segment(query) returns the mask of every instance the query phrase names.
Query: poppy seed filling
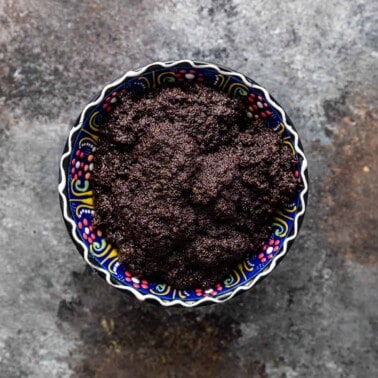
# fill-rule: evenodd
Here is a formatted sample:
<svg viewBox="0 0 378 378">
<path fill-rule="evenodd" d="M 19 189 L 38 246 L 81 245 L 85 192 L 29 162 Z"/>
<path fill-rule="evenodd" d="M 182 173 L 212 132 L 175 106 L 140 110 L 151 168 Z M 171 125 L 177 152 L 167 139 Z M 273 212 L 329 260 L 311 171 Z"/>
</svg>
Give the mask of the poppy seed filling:
<svg viewBox="0 0 378 378">
<path fill-rule="evenodd" d="M 94 155 L 94 168 L 91 182 L 95 195 L 94 225 L 103 231 L 106 239 L 118 249 L 121 262 L 127 265 L 129 271 L 138 278 L 167 283 L 178 289 L 186 289 L 199 287 L 208 288 L 223 280 L 246 256 L 257 251 L 272 232 L 272 221 L 274 213 L 292 200 L 300 184 L 294 173 L 297 168 L 297 162 L 290 149 L 280 136 L 261 122 L 247 117 L 244 102 L 204 85 L 193 84 L 182 87 L 167 88 L 145 95 L 123 95 L 102 125 L 99 142 Z"/>
</svg>

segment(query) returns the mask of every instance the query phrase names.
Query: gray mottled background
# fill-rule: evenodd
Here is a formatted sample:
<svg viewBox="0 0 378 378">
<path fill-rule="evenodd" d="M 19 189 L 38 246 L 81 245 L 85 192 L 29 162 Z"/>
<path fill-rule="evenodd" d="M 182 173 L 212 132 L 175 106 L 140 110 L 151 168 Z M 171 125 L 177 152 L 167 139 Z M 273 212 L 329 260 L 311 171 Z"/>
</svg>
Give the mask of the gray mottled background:
<svg viewBox="0 0 378 378">
<path fill-rule="evenodd" d="M 378 4 L 375 0 L 209 1 L 0 0 L 0 267 L 0 377 L 282 377 L 378 377 L 377 313 L 378 303 L 377 211 L 378 163 L 377 79 L 378 65 Z M 298 129 L 308 156 L 312 186 L 307 216 L 300 236 L 286 259 L 268 279 L 249 292 L 223 305 L 190 310 L 166 309 L 138 302 L 111 289 L 98 277 L 86 269 L 69 238 L 61 219 L 57 191 L 58 163 L 68 128 L 87 101 L 104 83 L 128 70 L 153 61 L 177 58 L 190 58 L 218 62 L 241 71 L 267 87 L 288 111 Z"/>
</svg>

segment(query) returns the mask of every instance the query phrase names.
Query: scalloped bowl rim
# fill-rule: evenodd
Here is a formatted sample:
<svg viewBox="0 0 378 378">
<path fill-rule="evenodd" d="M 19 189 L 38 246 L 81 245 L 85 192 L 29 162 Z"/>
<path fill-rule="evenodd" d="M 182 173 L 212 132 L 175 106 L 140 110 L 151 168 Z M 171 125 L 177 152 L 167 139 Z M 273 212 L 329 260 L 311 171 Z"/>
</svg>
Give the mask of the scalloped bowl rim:
<svg viewBox="0 0 378 378">
<path fill-rule="evenodd" d="M 282 107 L 274 100 L 266 89 L 254 82 L 250 82 L 243 74 L 217 64 L 199 61 L 194 61 L 185 59 L 183 60 L 160 62 L 161 61 L 154 62 L 136 70 L 127 72 L 122 76 L 103 87 L 99 95 L 92 101 L 87 104 L 81 113 L 76 123 L 71 129 L 68 136 L 63 154 L 60 161 L 60 180 L 58 188 L 63 217 L 70 235 L 78 249 L 82 247 L 82 255 L 86 263 L 93 269 L 102 275 L 110 286 L 131 293 L 140 301 L 152 300 L 163 306 L 180 306 L 188 308 L 211 303 L 222 303 L 231 299 L 236 295 L 253 287 L 258 282 L 272 272 L 280 261 L 286 254 L 291 244 L 297 236 L 304 215 L 306 210 L 308 187 L 307 169 L 308 165 L 306 157 L 300 144 L 299 137 L 294 127 L 288 122 L 288 117 Z M 269 265 L 258 274 L 253 279 L 235 287 L 232 291 L 215 297 L 205 297 L 195 301 L 181 300 L 177 299 L 171 300 L 163 299 L 152 294 L 145 294 L 130 286 L 124 285 L 114 279 L 110 272 L 97 265 L 90 260 L 88 248 L 78 236 L 75 222 L 69 214 L 67 197 L 64 192 L 66 187 L 67 179 L 64 161 L 71 156 L 74 141 L 73 137 L 81 128 L 86 117 L 86 113 L 95 106 L 101 103 L 110 89 L 116 87 L 129 78 L 137 77 L 156 65 L 162 68 L 170 68 L 180 64 L 187 64 L 194 68 L 207 68 L 212 69 L 225 76 L 233 76 L 237 77 L 247 86 L 262 91 L 268 103 L 280 113 L 284 126 L 294 138 L 294 148 L 297 154 L 301 157 L 300 174 L 303 184 L 303 188 L 300 194 L 300 210 L 295 216 L 293 229 L 290 235 L 285 238 L 281 249 L 277 255 L 271 260 Z"/>
</svg>

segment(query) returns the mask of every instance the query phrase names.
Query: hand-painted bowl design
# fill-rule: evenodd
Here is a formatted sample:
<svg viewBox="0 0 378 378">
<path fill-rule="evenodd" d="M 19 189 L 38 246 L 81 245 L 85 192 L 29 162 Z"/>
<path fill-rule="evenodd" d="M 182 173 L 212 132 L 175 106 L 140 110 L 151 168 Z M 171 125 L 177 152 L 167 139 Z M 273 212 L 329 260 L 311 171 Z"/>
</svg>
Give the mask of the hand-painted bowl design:
<svg viewBox="0 0 378 378">
<path fill-rule="evenodd" d="M 237 294 L 252 287 L 262 278 L 270 273 L 286 253 L 292 241 L 296 238 L 305 210 L 307 198 L 307 162 L 298 135 L 284 111 L 263 87 L 241 74 L 214 64 L 184 60 L 173 62 L 157 62 L 134 71 L 130 71 L 120 78 L 105 86 L 95 99 L 86 106 L 69 134 L 60 163 L 60 177 L 59 192 L 63 216 L 72 239 L 87 263 L 102 275 L 110 285 L 135 295 L 139 300 L 154 300 L 164 306 L 179 305 L 186 307 L 191 307 L 210 302 L 219 303 L 228 300 Z M 225 280 L 211 288 L 199 288 L 195 290 L 178 290 L 161 282 L 148 282 L 132 276 L 125 265 L 119 264 L 117 250 L 104 239 L 101 230 L 95 230 L 92 225 L 92 219 L 94 212 L 94 201 L 91 186 L 91 173 L 93 169 L 93 155 L 99 138 L 98 133 L 103 119 L 116 104 L 119 94 L 126 91 L 143 91 L 161 86 L 172 86 L 179 85 L 185 81 L 204 82 L 244 101 L 248 116 L 263 120 L 268 127 L 279 133 L 292 150 L 298 161 L 298 169 L 296 173 L 303 183 L 303 188 L 289 204 L 275 215 L 273 222 L 274 228 L 272 234 L 257 253 L 250 256 L 235 268 Z"/>
</svg>

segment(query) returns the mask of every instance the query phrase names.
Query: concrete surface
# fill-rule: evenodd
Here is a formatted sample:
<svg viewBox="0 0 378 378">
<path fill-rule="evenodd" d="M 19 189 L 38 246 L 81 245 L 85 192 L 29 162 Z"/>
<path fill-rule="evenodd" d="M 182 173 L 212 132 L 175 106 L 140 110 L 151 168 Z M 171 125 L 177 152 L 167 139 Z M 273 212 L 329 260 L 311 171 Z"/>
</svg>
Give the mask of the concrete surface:
<svg viewBox="0 0 378 378">
<path fill-rule="evenodd" d="M 378 3 L 373 0 L 211 1 L 0 0 L 0 229 L 1 261 L 0 290 L 0 377 L 313 377 L 378 377 L 377 333 L 378 279 L 377 237 L 378 221 L 376 198 L 378 183 L 377 139 Z M 219 62 L 246 73 L 268 88 L 286 109 L 296 124 L 308 156 L 312 186 L 309 210 L 300 236 L 288 256 L 273 274 L 255 289 L 224 305 L 191 310 L 167 309 L 140 303 L 109 288 L 100 278 L 88 271 L 71 242 L 61 219 L 57 193 L 58 162 L 70 122 L 74 120 L 86 102 L 104 83 L 128 70 L 153 61 L 184 57 Z"/>
</svg>

